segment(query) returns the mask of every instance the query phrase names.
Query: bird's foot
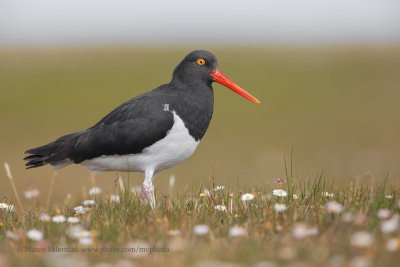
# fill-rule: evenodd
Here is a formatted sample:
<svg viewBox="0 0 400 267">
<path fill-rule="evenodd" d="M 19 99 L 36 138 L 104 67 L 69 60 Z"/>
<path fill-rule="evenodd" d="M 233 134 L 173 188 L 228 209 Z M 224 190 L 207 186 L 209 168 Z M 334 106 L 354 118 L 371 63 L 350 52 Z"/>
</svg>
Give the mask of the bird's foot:
<svg viewBox="0 0 400 267">
<path fill-rule="evenodd" d="M 152 183 L 148 183 L 144 182 L 141 188 L 141 199 L 143 204 L 146 204 L 150 202 L 152 209 L 154 209 L 155 205 L 154 187 Z"/>
</svg>

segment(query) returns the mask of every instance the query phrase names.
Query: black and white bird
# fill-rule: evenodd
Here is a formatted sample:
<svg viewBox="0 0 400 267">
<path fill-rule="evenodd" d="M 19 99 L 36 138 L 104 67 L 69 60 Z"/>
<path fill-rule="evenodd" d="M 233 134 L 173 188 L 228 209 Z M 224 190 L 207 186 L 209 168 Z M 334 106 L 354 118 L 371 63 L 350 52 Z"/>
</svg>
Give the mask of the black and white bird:
<svg viewBox="0 0 400 267">
<path fill-rule="evenodd" d="M 152 182 L 156 174 L 178 164 L 192 155 L 206 131 L 212 118 L 214 106 L 214 99 L 212 83 L 217 82 L 224 85 L 240 95 L 258 104 L 261 102 L 227 78 L 219 69 L 216 57 L 212 53 L 202 50 L 197 50 L 188 54 L 175 69 L 170 82 L 125 102 L 107 115 L 96 124 L 88 129 L 63 136 L 46 145 L 30 149 L 24 153 L 32 154 L 24 158 L 27 168 L 34 168 L 49 164 L 57 169 L 62 168 L 73 163 L 85 166 L 89 171 L 98 172 L 108 171 L 137 172 L 144 173 L 145 177 L 142 187 L 142 200 L 154 204 L 154 188 Z"/>
</svg>

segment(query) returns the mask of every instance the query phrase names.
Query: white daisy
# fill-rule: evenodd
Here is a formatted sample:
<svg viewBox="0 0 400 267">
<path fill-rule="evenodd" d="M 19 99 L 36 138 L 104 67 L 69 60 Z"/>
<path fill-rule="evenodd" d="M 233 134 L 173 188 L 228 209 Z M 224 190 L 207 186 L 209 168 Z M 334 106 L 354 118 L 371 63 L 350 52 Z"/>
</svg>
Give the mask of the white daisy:
<svg viewBox="0 0 400 267">
<path fill-rule="evenodd" d="M 322 192 L 322 196 L 329 197 L 333 198 L 334 196 L 334 194 L 332 193 L 326 192 Z"/>
<path fill-rule="evenodd" d="M 371 246 L 374 242 L 374 238 L 373 235 L 365 231 L 360 231 L 353 234 L 350 239 L 350 244 L 353 246 L 364 248 Z"/>
<path fill-rule="evenodd" d="M 119 203 L 120 201 L 120 196 L 115 194 L 111 194 L 113 195 L 110 195 L 110 199 L 112 202 Z"/>
<path fill-rule="evenodd" d="M 379 209 L 377 213 L 377 217 L 382 220 L 388 219 L 391 215 L 391 211 L 388 209 Z"/>
<path fill-rule="evenodd" d="M 73 239 L 77 239 L 85 237 L 91 237 L 91 233 L 83 228 L 81 225 L 73 225 L 69 227 L 67 231 L 68 236 Z"/>
<path fill-rule="evenodd" d="M 385 198 L 388 199 L 392 199 L 393 197 L 393 195 L 386 195 Z"/>
<path fill-rule="evenodd" d="M 181 231 L 179 230 L 171 230 L 167 231 L 167 234 L 171 236 L 177 236 L 181 234 Z"/>
<path fill-rule="evenodd" d="M 395 232 L 399 226 L 399 218 L 396 216 L 394 216 L 394 217 L 388 220 L 382 222 L 381 226 L 381 230 L 382 232 L 387 234 Z"/>
<path fill-rule="evenodd" d="M 79 223 L 80 221 L 81 220 L 77 217 L 69 217 L 67 220 L 67 222 L 72 224 L 73 223 Z"/>
<path fill-rule="evenodd" d="M 52 217 L 52 221 L 56 223 L 62 223 L 66 221 L 66 219 L 64 215 L 57 215 Z"/>
<path fill-rule="evenodd" d="M 6 237 L 15 241 L 19 240 L 19 235 L 17 233 L 10 231 L 6 231 L 5 235 Z"/>
<path fill-rule="evenodd" d="M 95 200 L 84 200 L 83 203 L 83 205 L 88 206 L 89 206 L 95 205 Z"/>
<path fill-rule="evenodd" d="M 298 200 L 298 195 L 297 194 L 293 194 L 293 198 L 294 200 Z"/>
<path fill-rule="evenodd" d="M 30 198 L 37 197 L 39 194 L 39 190 L 37 189 L 32 189 L 34 190 L 25 191 L 24 194 L 25 198 L 30 199 Z"/>
<path fill-rule="evenodd" d="M 102 192 L 101 188 L 97 187 L 94 187 L 89 190 L 89 194 L 92 195 L 100 194 Z"/>
<path fill-rule="evenodd" d="M 275 203 L 274 206 L 275 211 L 276 211 L 280 213 L 286 210 L 287 208 L 285 204 L 281 203 Z"/>
<path fill-rule="evenodd" d="M 43 213 L 45 214 L 41 214 L 39 218 L 40 221 L 44 222 L 48 222 L 52 219 L 51 218 L 48 214 Z"/>
<path fill-rule="evenodd" d="M 208 233 L 209 232 L 209 228 L 208 225 L 195 225 L 193 228 L 193 230 L 194 234 L 199 235 L 204 235 Z"/>
<path fill-rule="evenodd" d="M 9 208 L 8 204 L 4 203 L 0 203 L 0 209 L 8 209 Z"/>
<path fill-rule="evenodd" d="M 235 237 L 242 236 L 247 234 L 247 229 L 243 227 L 235 226 L 234 226 L 230 228 L 229 233 L 229 234 L 231 237 Z"/>
<path fill-rule="evenodd" d="M 32 230 L 27 231 L 27 237 L 32 240 L 37 241 L 39 241 L 43 239 L 43 233 L 41 231 L 34 229 L 30 229 Z"/>
<path fill-rule="evenodd" d="M 213 189 L 216 191 L 219 191 L 224 189 L 226 187 L 222 185 L 221 186 L 217 186 Z"/>
<path fill-rule="evenodd" d="M 285 197 L 287 196 L 287 192 L 281 189 L 274 189 L 273 191 L 273 195 L 281 197 Z"/>
<path fill-rule="evenodd" d="M 338 214 L 342 212 L 343 210 L 343 205 L 342 205 L 339 203 L 335 201 L 329 201 L 326 205 L 326 210 L 330 213 L 334 213 Z"/>
<path fill-rule="evenodd" d="M 292 233 L 295 239 L 302 239 L 308 236 L 308 228 L 306 224 L 302 223 L 296 223 L 293 228 L 292 231 Z"/>
<path fill-rule="evenodd" d="M 302 223 L 296 223 L 293 228 L 292 233 L 295 239 L 303 239 L 308 236 L 313 235 L 317 235 L 318 233 L 318 229 L 317 227 L 309 228 L 306 224 Z"/>
<path fill-rule="evenodd" d="M 88 213 L 91 209 L 91 208 L 79 206 L 75 207 L 74 206 L 75 213 L 76 215 L 80 215 Z"/>
<path fill-rule="evenodd" d="M 250 193 L 245 193 L 247 194 L 243 194 L 241 197 L 241 200 L 244 201 L 249 201 L 253 199 L 254 199 L 254 195 Z"/>
<path fill-rule="evenodd" d="M 92 244 L 93 242 L 92 238 L 88 237 L 82 237 L 80 238 L 79 239 L 79 244 L 83 246 L 88 246 Z"/>
<path fill-rule="evenodd" d="M 222 205 L 217 205 L 213 208 L 219 211 L 226 211 L 227 210 L 226 206 Z"/>
</svg>

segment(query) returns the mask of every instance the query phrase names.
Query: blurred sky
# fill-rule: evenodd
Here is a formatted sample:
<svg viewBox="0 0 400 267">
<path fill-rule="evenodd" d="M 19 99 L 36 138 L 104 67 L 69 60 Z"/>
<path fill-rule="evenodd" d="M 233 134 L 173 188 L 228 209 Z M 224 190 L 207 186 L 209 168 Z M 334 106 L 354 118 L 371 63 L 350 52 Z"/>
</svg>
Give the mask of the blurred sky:
<svg viewBox="0 0 400 267">
<path fill-rule="evenodd" d="M 400 0 L 338 0 L 332 1 L 310 0 L 271 0 L 257 1 L 253 0 L 241 1 L 224 0 L 180 1 L 176 0 L 162 1 L 90 0 L 0 0 L 0 46 L 29 46 L 134 44 L 150 43 L 155 45 L 164 44 L 174 44 L 184 42 L 214 42 L 229 43 L 316 44 L 379 43 L 398 43 L 400 39 Z"/>
</svg>

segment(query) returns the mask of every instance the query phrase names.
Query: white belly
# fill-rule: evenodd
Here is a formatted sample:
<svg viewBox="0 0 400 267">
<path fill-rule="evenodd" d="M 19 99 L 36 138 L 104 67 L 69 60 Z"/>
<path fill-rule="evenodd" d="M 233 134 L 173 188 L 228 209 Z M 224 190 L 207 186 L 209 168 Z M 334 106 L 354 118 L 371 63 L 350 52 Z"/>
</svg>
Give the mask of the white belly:
<svg viewBox="0 0 400 267">
<path fill-rule="evenodd" d="M 174 112 L 172 112 L 174 116 L 174 123 L 172 128 L 168 132 L 166 136 L 152 145 L 146 148 L 140 153 L 136 154 L 103 156 L 81 162 L 80 164 L 86 166 L 88 170 L 97 172 L 108 171 L 139 172 L 143 173 L 150 170 L 156 173 L 174 166 L 191 156 L 199 143 L 190 135 L 188 130 L 185 126 L 183 120 Z"/>
</svg>

